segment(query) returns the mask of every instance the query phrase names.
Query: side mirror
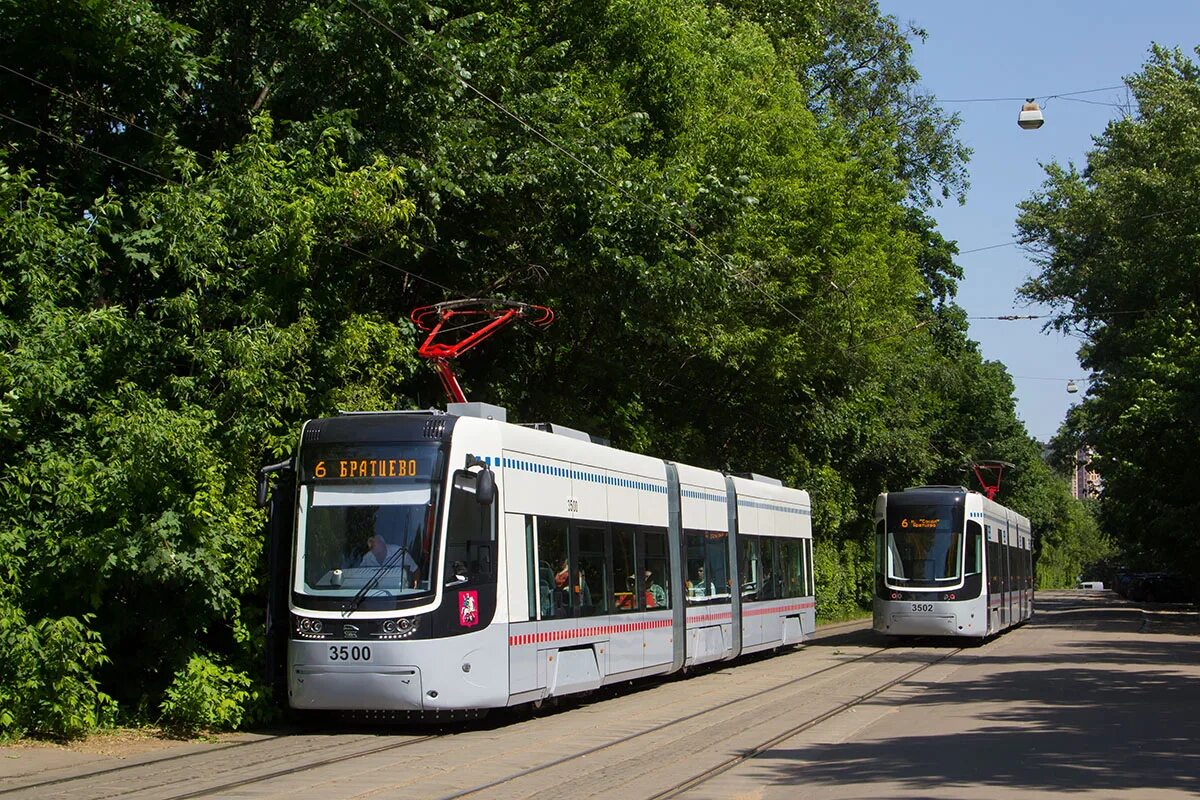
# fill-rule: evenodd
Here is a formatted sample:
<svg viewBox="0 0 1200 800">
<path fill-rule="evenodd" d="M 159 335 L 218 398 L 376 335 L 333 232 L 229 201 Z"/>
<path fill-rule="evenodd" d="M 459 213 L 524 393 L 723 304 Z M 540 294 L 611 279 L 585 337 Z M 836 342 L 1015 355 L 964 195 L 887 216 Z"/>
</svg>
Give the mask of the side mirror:
<svg viewBox="0 0 1200 800">
<path fill-rule="evenodd" d="M 266 507 L 267 503 L 268 494 L 270 487 L 269 475 L 291 468 L 292 461 L 288 460 L 264 467 L 260 470 L 258 475 L 257 498 L 257 507 L 261 508 Z"/>
<path fill-rule="evenodd" d="M 490 505 L 494 502 L 496 494 L 495 476 L 491 469 L 486 467 L 477 475 L 476 498 L 479 504 L 485 506 Z"/>
</svg>

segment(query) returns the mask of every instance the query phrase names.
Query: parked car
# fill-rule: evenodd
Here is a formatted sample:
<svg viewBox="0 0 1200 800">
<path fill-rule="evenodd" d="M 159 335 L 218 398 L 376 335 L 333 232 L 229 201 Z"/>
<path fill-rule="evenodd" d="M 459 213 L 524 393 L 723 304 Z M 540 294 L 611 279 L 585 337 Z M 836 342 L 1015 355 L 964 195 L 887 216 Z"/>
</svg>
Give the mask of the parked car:
<svg viewBox="0 0 1200 800">
<path fill-rule="evenodd" d="M 1185 577 L 1177 573 L 1162 572 L 1136 574 L 1130 582 L 1128 590 L 1128 599 L 1138 602 L 1186 602 L 1194 599 L 1195 591 Z"/>
</svg>

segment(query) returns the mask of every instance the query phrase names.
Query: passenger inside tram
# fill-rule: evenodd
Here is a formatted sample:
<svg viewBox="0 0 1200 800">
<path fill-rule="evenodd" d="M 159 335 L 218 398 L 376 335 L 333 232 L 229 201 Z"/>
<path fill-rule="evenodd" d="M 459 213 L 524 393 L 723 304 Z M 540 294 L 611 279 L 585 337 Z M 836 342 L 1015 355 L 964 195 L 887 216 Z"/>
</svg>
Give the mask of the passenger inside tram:
<svg viewBox="0 0 1200 800">
<path fill-rule="evenodd" d="M 702 598 L 711 596 L 716 593 L 714 584 L 710 581 L 706 580 L 704 564 L 700 564 L 696 569 L 695 574 L 695 578 L 687 583 L 688 592 L 688 596 L 694 598 Z"/>
<path fill-rule="evenodd" d="M 644 572 L 644 577 L 646 600 L 646 607 L 650 608 L 663 607 L 667 606 L 667 601 L 665 589 L 655 581 L 652 570 L 648 569 Z"/>
</svg>

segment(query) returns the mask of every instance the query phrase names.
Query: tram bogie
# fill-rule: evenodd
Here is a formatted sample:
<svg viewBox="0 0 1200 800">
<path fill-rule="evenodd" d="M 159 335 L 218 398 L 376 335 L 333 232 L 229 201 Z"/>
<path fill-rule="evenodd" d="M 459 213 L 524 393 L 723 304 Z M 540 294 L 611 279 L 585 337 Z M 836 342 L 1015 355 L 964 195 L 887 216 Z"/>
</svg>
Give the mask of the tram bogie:
<svg viewBox="0 0 1200 800">
<path fill-rule="evenodd" d="M 1030 520 L 976 492 L 961 487 L 925 486 L 880 495 L 875 504 L 875 588 L 873 604 L 873 629 L 882 634 L 901 636 L 987 637 L 1028 620 L 1034 611 L 1034 586 Z"/>
<path fill-rule="evenodd" d="M 727 475 L 611 448 L 573 430 L 507 424 L 502 409 L 471 403 L 453 408 L 457 413 L 409 412 L 346 415 L 307 422 L 289 474 L 272 499 L 272 600 L 268 615 L 277 676 L 293 709 L 432 712 L 494 708 L 549 699 L 803 641 L 815 631 L 809 494 L 757 476 Z"/>
</svg>

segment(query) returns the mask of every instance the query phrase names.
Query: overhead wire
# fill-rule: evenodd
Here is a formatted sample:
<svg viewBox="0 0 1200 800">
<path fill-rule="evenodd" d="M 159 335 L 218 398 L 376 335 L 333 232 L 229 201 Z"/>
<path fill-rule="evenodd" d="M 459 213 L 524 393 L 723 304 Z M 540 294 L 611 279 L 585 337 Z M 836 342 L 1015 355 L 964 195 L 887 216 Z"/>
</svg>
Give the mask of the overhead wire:
<svg viewBox="0 0 1200 800">
<path fill-rule="evenodd" d="M 534 125 L 499 101 L 494 99 L 461 75 L 458 71 L 450 69 L 391 26 L 379 19 L 355 0 L 347 0 L 348 4 L 354 8 L 373 23 L 390 34 L 440 71 L 449 75 L 466 89 L 499 112 L 513 121 L 625 198 L 650 213 L 694 243 L 704 252 L 719 261 L 738 280 L 751 287 L 771 304 L 812 332 L 817 333 L 808 323 L 736 267 L 722 254 L 708 245 L 698 236 L 686 227 L 666 217 L 662 211 L 628 192 L 620 183 L 608 177 L 544 133 Z"/>
<path fill-rule="evenodd" d="M 1096 93 L 1104 91 L 1110 91 L 1125 88 L 1125 84 L 1068 92 L 1061 92 L 1050 94 L 1038 94 L 1015 97 L 999 97 L 967 98 L 938 100 L 938 103 L 947 104 L 945 103 L 958 104 L 988 102 L 1023 102 L 1029 97 L 1042 98 L 1047 100 L 1055 98 L 1068 98 L 1079 95 Z"/>
<path fill-rule="evenodd" d="M 179 184 L 175 179 L 151 171 L 77 142 L 65 138 L 4 113 L 0 111 L 0 117 L 9 121 L 64 144 L 86 151 L 159 180 L 172 183 Z"/>
<path fill-rule="evenodd" d="M 45 89 L 71 102 L 88 107 L 112 119 L 121 125 L 139 130 L 168 144 L 177 145 L 178 143 L 168 137 L 142 126 L 131 120 L 84 99 L 71 94 L 4 64 L 0 64 L 0 69 Z M 213 158 L 205 154 L 197 151 L 192 151 L 197 156 L 211 163 Z"/>
<path fill-rule="evenodd" d="M 81 143 L 60 137 L 56 134 L 4 113 L 0 111 L 0 119 L 4 119 L 26 128 L 63 144 L 85 151 L 109 161 L 134 170 L 150 177 L 177 186 L 181 185 L 179 181 L 143 168 L 102 151 Z M 427 283 L 452 295 L 466 296 L 443 284 L 394 264 L 389 261 L 361 251 L 357 248 L 349 245 L 330 236 L 318 234 L 318 238 L 344 249 L 382 266 L 400 273 L 423 283 Z"/>
</svg>

